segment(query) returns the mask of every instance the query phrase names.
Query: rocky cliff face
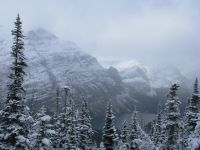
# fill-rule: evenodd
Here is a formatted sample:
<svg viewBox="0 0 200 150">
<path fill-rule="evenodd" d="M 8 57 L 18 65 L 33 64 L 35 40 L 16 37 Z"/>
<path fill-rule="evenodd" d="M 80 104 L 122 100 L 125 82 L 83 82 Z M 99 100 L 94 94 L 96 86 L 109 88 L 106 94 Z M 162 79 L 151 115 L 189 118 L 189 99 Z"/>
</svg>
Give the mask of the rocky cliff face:
<svg viewBox="0 0 200 150">
<path fill-rule="evenodd" d="M 133 111 L 133 106 L 137 103 L 139 110 L 145 112 L 156 112 L 157 108 L 157 104 L 159 100 L 166 100 L 166 96 L 169 86 L 174 82 L 179 82 L 181 85 L 180 95 L 181 101 L 185 102 L 188 100 L 184 97 L 189 97 L 188 83 L 187 79 L 176 69 L 168 68 L 156 70 L 134 62 L 123 62 L 107 69 L 103 68 L 96 59 L 96 58 L 82 51 L 75 43 L 68 41 L 62 41 L 54 35 L 42 29 L 31 31 L 26 34 L 25 43 L 25 53 L 28 63 L 27 73 L 25 85 L 27 90 L 27 96 L 28 102 L 35 111 L 43 105 L 47 106 L 49 111 L 54 112 L 55 108 L 56 89 L 59 88 L 61 108 L 62 108 L 64 91 L 63 87 L 66 85 L 71 88 L 72 97 L 75 101 L 77 106 L 79 106 L 83 96 L 87 97 L 93 116 L 104 116 L 105 105 L 109 101 L 113 102 L 115 113 L 121 114 Z M 6 34 L 0 34 L 0 95 L 5 98 L 7 80 L 7 76 L 9 73 L 9 67 L 12 59 L 10 57 L 10 49 L 12 41 Z"/>
<path fill-rule="evenodd" d="M 125 87 L 124 87 L 120 76 L 117 70 L 113 68 L 108 69 L 103 68 L 94 57 L 82 51 L 75 43 L 67 41 L 63 41 L 59 39 L 54 35 L 42 29 L 37 30 L 28 32 L 25 39 L 25 53 L 29 66 L 27 70 L 26 84 L 25 85 L 27 89 L 27 97 L 30 104 L 34 103 L 34 110 L 43 105 L 47 105 L 50 111 L 54 111 L 55 105 L 55 96 L 56 88 L 59 88 L 61 93 L 61 98 L 63 94 L 63 87 L 66 85 L 71 87 L 72 96 L 75 100 L 76 104 L 79 105 L 81 100 L 81 96 L 85 96 L 88 98 L 93 115 L 97 116 L 101 115 L 107 101 L 111 100 L 115 106 L 116 112 L 120 112 L 124 110 L 126 106 L 125 100 L 128 100 L 134 103 L 134 100 L 130 98 Z M 6 77 L 8 73 L 8 68 L 10 64 L 10 49 L 11 43 L 5 39 L 0 41 L 1 42 L 0 49 L 1 49 L 0 56 L 0 73 L 2 78 L 1 84 L 4 88 L 6 84 Z M 62 97 L 61 99 L 61 105 L 62 103 Z"/>
<path fill-rule="evenodd" d="M 144 65 L 134 60 L 128 60 L 130 61 L 121 62 L 117 64 L 113 64 L 118 70 L 124 84 L 128 89 L 130 97 L 135 97 L 133 98 L 137 99 L 137 104 L 143 112 L 151 112 L 156 113 L 157 109 L 156 109 L 158 102 L 158 101 L 162 101 L 163 105 L 165 103 L 169 88 L 172 84 L 177 83 L 181 86 L 178 92 L 178 95 L 182 103 L 181 108 L 182 110 L 185 109 L 185 104 L 186 106 L 187 99 L 190 95 L 192 88 L 193 81 L 188 80 L 178 69 L 172 66 L 170 67 L 156 68 L 152 68 Z"/>
</svg>

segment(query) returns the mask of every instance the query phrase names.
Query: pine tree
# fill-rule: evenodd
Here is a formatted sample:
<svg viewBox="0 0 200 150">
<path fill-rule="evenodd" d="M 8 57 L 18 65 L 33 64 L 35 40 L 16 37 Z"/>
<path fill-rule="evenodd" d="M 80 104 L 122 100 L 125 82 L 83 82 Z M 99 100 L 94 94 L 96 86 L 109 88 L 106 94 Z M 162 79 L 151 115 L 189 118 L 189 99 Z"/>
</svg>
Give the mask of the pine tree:
<svg viewBox="0 0 200 150">
<path fill-rule="evenodd" d="M 46 110 L 43 106 L 40 111 L 37 115 L 37 119 L 35 125 L 34 125 L 36 133 L 36 140 L 34 145 L 34 149 L 43 150 L 47 150 L 52 149 L 52 144 L 51 137 L 53 137 L 55 133 L 55 131 L 51 129 L 51 127 L 50 123 L 51 117 L 48 115 L 46 115 Z"/>
<path fill-rule="evenodd" d="M 76 131 L 77 124 L 76 124 L 77 122 L 75 114 L 74 104 L 72 99 L 70 97 L 69 105 L 70 107 L 68 109 L 68 113 L 67 117 L 68 115 L 67 123 L 68 121 L 67 137 L 67 142 L 66 144 L 68 145 L 65 145 L 67 149 L 68 150 L 76 150 L 77 148 L 77 129 Z"/>
<path fill-rule="evenodd" d="M 107 106 L 106 116 L 105 123 L 103 130 L 103 143 L 106 149 L 107 150 L 114 150 L 114 148 L 118 139 L 117 137 L 116 130 L 114 124 L 114 120 L 113 122 L 114 116 L 112 110 L 112 106 L 110 102 L 109 102 Z"/>
<path fill-rule="evenodd" d="M 128 125 L 126 120 L 123 124 L 121 131 L 120 137 L 123 143 L 128 146 L 129 138 L 129 130 Z"/>
<path fill-rule="evenodd" d="M 130 129 L 129 134 L 130 132 L 129 136 L 130 150 L 154 150 L 155 148 L 153 143 L 148 135 L 141 129 L 138 119 L 138 113 L 136 109 L 136 106 L 133 114 L 132 121 L 130 125 Z"/>
<path fill-rule="evenodd" d="M 69 124 L 70 119 L 69 114 L 70 116 L 71 105 L 69 101 L 70 89 L 69 87 L 65 86 L 64 89 L 65 91 L 64 95 L 65 93 L 64 100 L 64 106 L 61 113 L 58 116 L 58 120 L 56 124 L 57 124 L 57 136 L 60 138 L 58 138 L 56 143 L 58 143 L 60 144 L 55 146 L 61 148 L 66 148 L 66 147 L 68 144 L 68 135 L 67 135 Z"/>
<path fill-rule="evenodd" d="M 134 112 L 132 117 L 132 121 L 130 125 L 130 132 L 129 136 L 130 150 L 139 150 L 139 146 L 137 142 L 136 142 L 139 138 L 139 136 L 141 133 L 139 126 L 138 119 L 138 111 L 137 113 L 136 108 L 135 106 Z"/>
<path fill-rule="evenodd" d="M 56 121 L 58 121 L 59 111 L 59 107 L 60 103 L 59 99 L 60 101 L 60 95 L 59 88 L 57 88 L 56 91 L 56 108 L 55 117 L 54 117 Z"/>
<path fill-rule="evenodd" d="M 196 124 L 197 120 L 199 111 L 198 109 L 199 103 L 200 98 L 199 100 L 198 82 L 198 79 L 196 78 L 194 85 L 194 91 L 192 95 L 192 97 L 189 101 L 189 105 L 187 110 L 185 118 L 186 118 L 185 121 L 186 122 L 185 125 L 185 133 L 187 134 L 186 137 L 188 137 L 194 130 L 197 123 Z"/>
<path fill-rule="evenodd" d="M 200 148 L 200 112 L 198 115 L 198 118 L 196 126 L 194 132 L 189 135 L 188 142 L 188 147 L 186 147 L 190 150 L 199 150 Z"/>
<path fill-rule="evenodd" d="M 92 148 L 92 140 L 93 132 L 91 124 L 91 118 L 89 113 L 88 104 L 88 103 L 84 97 L 83 100 L 80 113 L 79 118 L 78 126 L 79 138 L 79 148 L 83 150 L 91 150 Z"/>
<path fill-rule="evenodd" d="M 8 91 L 7 98 L 5 102 L 5 106 L 3 110 L 2 110 L 0 114 L 2 120 L 0 128 L 0 149 L 24 149 L 24 150 L 28 149 L 28 144 L 29 142 L 27 138 L 28 132 L 27 121 L 30 117 L 28 110 L 29 110 L 25 103 L 25 90 L 23 86 L 25 73 L 24 69 L 27 67 L 26 61 L 23 51 L 24 53 L 24 44 L 23 40 L 24 38 L 22 30 L 22 23 L 20 19 L 19 15 L 18 15 L 15 22 L 15 27 L 12 31 L 13 38 L 13 42 L 11 55 L 14 59 L 11 67 L 10 68 L 10 72 L 11 72 L 9 76 L 10 81 L 8 85 Z"/>
<path fill-rule="evenodd" d="M 67 120 L 67 125 L 68 125 L 66 137 L 67 140 L 64 147 L 68 150 L 76 150 L 78 147 L 78 141 L 77 136 L 78 138 L 77 127 L 77 117 L 75 113 L 75 108 L 73 100 L 70 97 L 69 102 L 69 106 L 67 112 L 68 112 L 67 117 L 68 115 Z"/>
<path fill-rule="evenodd" d="M 130 128 L 131 128 L 130 135 L 129 137 L 130 141 L 134 141 L 133 140 L 138 138 L 139 133 L 138 128 L 139 125 L 138 120 L 138 112 L 136 111 L 136 107 L 135 109 L 132 117 L 132 120 Z"/>
<path fill-rule="evenodd" d="M 164 142 L 164 136 L 165 138 L 163 127 L 162 128 L 163 119 L 161 107 L 161 103 L 159 103 L 158 106 L 157 118 L 156 119 L 154 127 L 155 125 L 155 127 L 153 135 L 153 140 L 156 147 L 162 147 L 162 143 Z"/>
<path fill-rule="evenodd" d="M 53 147 L 54 148 L 60 148 L 60 138 L 61 140 L 60 134 L 61 122 L 59 117 L 59 113 L 60 97 L 60 92 L 58 87 L 56 90 L 56 102 L 55 100 L 56 109 L 53 120 L 54 124 L 55 136 L 52 137 Z"/>
<path fill-rule="evenodd" d="M 166 149 L 171 150 L 175 150 L 179 148 L 179 142 L 178 144 L 179 137 L 179 133 L 181 128 L 182 128 L 180 120 L 180 112 L 179 108 L 180 102 L 178 99 L 177 95 L 177 91 L 179 86 L 176 84 L 175 84 L 171 86 L 170 91 L 168 97 L 168 99 L 165 105 L 166 117 L 166 121 L 165 119 L 166 125 L 165 123 L 166 129 L 166 139 L 165 143 Z"/>
<path fill-rule="evenodd" d="M 65 98 L 63 112 L 59 115 L 60 125 L 59 130 L 59 134 L 58 132 L 60 139 L 60 148 L 64 148 L 68 150 L 75 150 L 77 147 L 77 122 L 75 112 L 75 108 L 74 103 L 70 95 L 70 88 L 66 86 L 64 87 L 65 91 Z"/>
</svg>

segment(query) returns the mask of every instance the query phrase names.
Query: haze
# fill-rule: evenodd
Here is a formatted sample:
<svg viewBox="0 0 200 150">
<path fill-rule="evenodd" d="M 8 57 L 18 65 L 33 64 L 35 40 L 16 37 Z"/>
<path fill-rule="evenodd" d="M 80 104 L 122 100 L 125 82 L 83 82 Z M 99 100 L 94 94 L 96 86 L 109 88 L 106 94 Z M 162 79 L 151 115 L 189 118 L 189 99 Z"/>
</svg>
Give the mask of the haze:
<svg viewBox="0 0 200 150">
<path fill-rule="evenodd" d="M 63 39 L 73 41 L 79 45 L 82 49 L 98 58 L 100 62 L 107 63 L 114 61 L 121 61 L 135 59 L 146 65 L 157 67 L 170 66 L 177 67 L 184 73 L 188 75 L 190 74 L 199 76 L 200 74 L 199 68 L 200 58 L 200 41 L 199 43 L 200 35 L 200 1 L 196 0 L 122 0 L 57 0 L 17 0 L 19 1 L 9 0 L 1 1 L 0 9 L 1 17 L 0 23 L 9 33 L 13 26 L 13 22 L 18 12 L 23 20 L 24 31 L 28 31 L 40 27 L 48 30 Z"/>
</svg>

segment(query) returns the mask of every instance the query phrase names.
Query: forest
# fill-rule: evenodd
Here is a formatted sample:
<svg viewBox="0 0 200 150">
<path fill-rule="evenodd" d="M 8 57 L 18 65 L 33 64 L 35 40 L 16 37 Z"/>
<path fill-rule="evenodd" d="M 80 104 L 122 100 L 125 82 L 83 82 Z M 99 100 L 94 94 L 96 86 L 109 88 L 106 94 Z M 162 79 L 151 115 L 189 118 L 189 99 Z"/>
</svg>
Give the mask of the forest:
<svg viewBox="0 0 200 150">
<path fill-rule="evenodd" d="M 179 86 L 177 83 L 172 84 L 167 94 L 165 106 L 158 104 L 158 109 L 156 117 L 150 124 L 151 125 L 148 134 L 142 127 L 138 117 L 137 105 L 132 111 L 133 113 L 131 118 L 126 121 L 121 123 L 122 125 L 121 129 L 116 129 L 115 124 L 115 120 L 112 103 L 111 101 L 107 100 L 107 104 L 105 112 L 105 120 L 104 125 L 102 128 L 102 141 L 98 144 L 94 136 L 95 132 L 90 121 L 92 120 L 88 106 L 87 98 L 83 97 L 81 99 L 82 102 L 81 107 L 78 108 L 73 100 L 71 90 L 69 86 L 64 86 L 65 97 L 61 100 L 64 101 L 64 105 L 60 105 L 59 89 L 57 90 L 56 103 L 56 110 L 53 115 L 47 113 L 47 109 L 44 105 L 36 112 L 28 107 L 26 99 L 26 90 L 24 87 L 24 78 L 26 75 L 26 68 L 29 67 L 27 60 L 24 54 L 24 38 L 22 26 L 22 22 L 19 15 L 18 15 L 14 24 L 14 28 L 11 33 L 12 33 L 13 41 L 10 53 L 12 57 L 12 64 L 8 76 L 7 95 L 6 99 L 2 99 L 0 115 L 0 150 L 7 150 L 75 150 L 200 150 L 200 135 L 199 90 L 198 79 L 195 80 L 192 96 L 188 101 L 185 111 L 182 114 L 179 107 L 180 103 L 177 93 Z M 59 111 L 60 106 L 62 111 Z"/>
</svg>

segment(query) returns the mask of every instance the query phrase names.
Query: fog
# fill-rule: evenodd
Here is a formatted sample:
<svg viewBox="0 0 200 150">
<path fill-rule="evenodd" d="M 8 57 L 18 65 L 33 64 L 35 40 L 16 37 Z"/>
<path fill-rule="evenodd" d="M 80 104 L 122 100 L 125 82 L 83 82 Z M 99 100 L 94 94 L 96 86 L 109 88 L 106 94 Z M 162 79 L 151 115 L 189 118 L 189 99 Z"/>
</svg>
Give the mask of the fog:
<svg viewBox="0 0 200 150">
<path fill-rule="evenodd" d="M 144 64 L 149 66 L 158 67 L 169 66 L 178 67 L 184 74 L 196 76 L 200 76 L 200 71 L 199 67 L 200 59 L 200 29 L 200 1 L 196 0 L 126 0 L 61 0 L 17 0 L 19 1 L 9 0 L 3 1 L 0 2 L 0 12 L 1 16 L 0 25 L 4 27 L 7 32 L 9 32 L 13 26 L 13 22 L 18 12 L 23 20 L 23 25 L 25 32 L 39 27 L 44 28 L 58 36 L 61 39 L 73 41 L 79 45 L 83 50 L 95 56 L 103 63 L 110 62 L 113 60 L 120 61 L 135 59 Z"/>
</svg>

